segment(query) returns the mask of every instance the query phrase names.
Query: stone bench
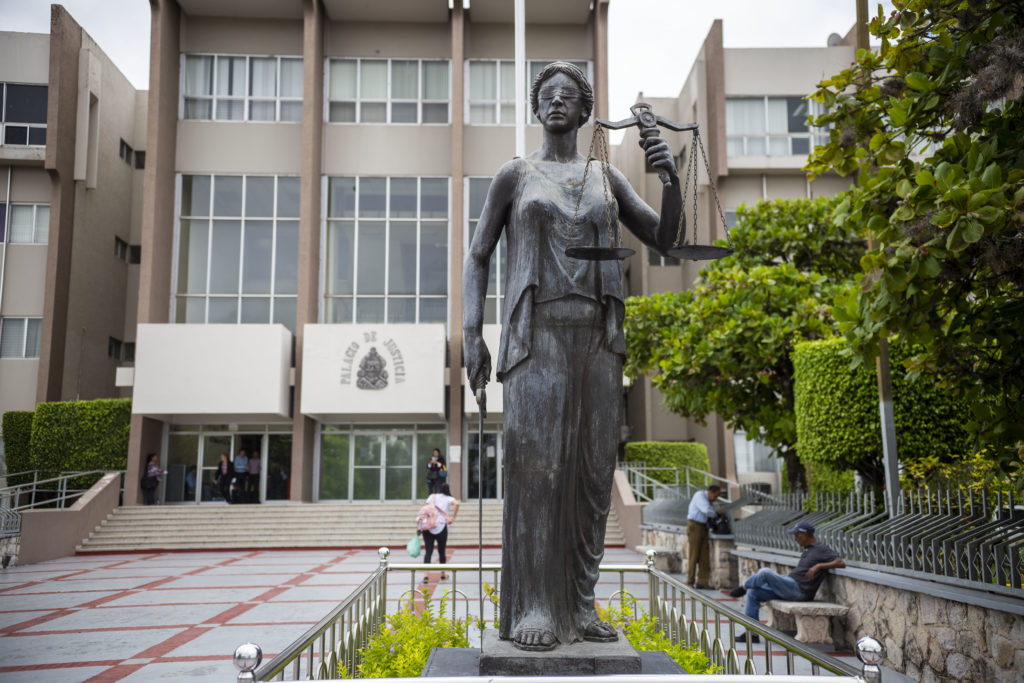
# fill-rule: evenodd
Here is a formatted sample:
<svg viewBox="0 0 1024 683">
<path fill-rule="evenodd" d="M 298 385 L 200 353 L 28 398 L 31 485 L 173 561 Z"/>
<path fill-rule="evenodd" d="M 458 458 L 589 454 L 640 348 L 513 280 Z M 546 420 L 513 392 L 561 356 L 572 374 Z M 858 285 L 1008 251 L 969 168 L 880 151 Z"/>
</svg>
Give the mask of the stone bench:
<svg viewBox="0 0 1024 683">
<path fill-rule="evenodd" d="M 670 547 L 647 545 L 642 545 L 635 548 L 636 552 L 644 556 L 649 549 L 655 551 L 655 568 L 666 573 L 674 574 L 678 574 L 682 572 L 682 554 L 680 551 Z"/>
<path fill-rule="evenodd" d="M 769 608 L 765 615 L 767 625 L 781 631 L 779 615 L 790 615 L 796 620 L 796 640 L 806 643 L 834 643 L 831 634 L 831 617 L 845 617 L 851 608 L 835 603 L 816 601 L 791 601 L 771 600 L 762 604 L 762 608 Z"/>
</svg>

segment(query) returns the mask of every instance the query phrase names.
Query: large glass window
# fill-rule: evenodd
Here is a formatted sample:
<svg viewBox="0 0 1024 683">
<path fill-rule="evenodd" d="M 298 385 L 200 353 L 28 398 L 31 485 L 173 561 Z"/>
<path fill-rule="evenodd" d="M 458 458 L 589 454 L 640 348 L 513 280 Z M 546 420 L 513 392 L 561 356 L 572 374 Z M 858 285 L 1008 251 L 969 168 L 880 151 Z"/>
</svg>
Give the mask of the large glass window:
<svg viewBox="0 0 1024 683">
<path fill-rule="evenodd" d="M 0 85 L 2 101 L 0 105 L 0 134 L 0 141 L 5 145 L 46 146 L 46 133 L 48 86 L 4 83 Z"/>
<path fill-rule="evenodd" d="M 726 103 L 727 154 L 734 156 L 750 156 L 809 155 L 812 145 L 824 144 L 828 137 L 821 131 L 808 125 L 808 116 L 820 114 L 819 104 L 800 97 L 760 97 L 756 98 L 727 98 Z"/>
<path fill-rule="evenodd" d="M 484 312 L 484 324 L 499 324 L 501 320 L 505 291 L 506 257 L 506 240 L 503 232 L 491 258 Z M 467 179 L 467 216 L 466 249 L 467 253 L 474 236 L 492 178 L 488 177 L 472 177 Z"/>
<path fill-rule="evenodd" d="M 408 500 L 425 498 L 428 494 L 426 479 L 426 465 L 434 448 L 446 453 L 446 437 L 443 427 L 425 426 L 334 426 L 324 425 L 321 437 L 319 464 L 318 500 Z"/>
<path fill-rule="evenodd" d="M 336 177 L 329 179 L 324 321 L 328 323 L 422 323 L 447 321 L 448 253 L 448 178 L 429 178 Z"/>
<path fill-rule="evenodd" d="M 206 55 L 185 55 L 182 81 L 183 104 L 181 117 L 189 119 L 227 121 L 238 120 L 261 121 L 301 121 L 303 82 L 302 57 Z"/>
<path fill-rule="evenodd" d="M 470 124 L 515 124 L 515 75 L 514 62 L 510 60 L 472 60 L 468 61 L 467 118 Z M 534 78 L 553 60 L 528 60 L 526 74 L 526 92 L 528 96 Z M 590 77 L 589 63 L 585 61 L 570 61 Z M 527 106 L 527 122 L 532 123 L 539 122 Z"/>
<path fill-rule="evenodd" d="M 48 240 L 48 234 L 50 210 L 49 204 L 13 204 L 9 206 L 10 216 L 9 230 L 6 239 L 10 243 L 33 244 L 46 244 Z M 0 228 L 0 241 L 2 241 L 2 228 Z M 4 215 L 0 213 L 0 219 Z"/>
<path fill-rule="evenodd" d="M 391 59 L 369 59 L 347 58 L 329 60 L 328 107 L 327 117 L 330 122 L 346 123 L 403 123 L 448 124 L 450 107 L 449 60 Z"/>
<path fill-rule="evenodd" d="M 299 178 L 278 176 L 186 175 L 182 177 L 177 255 L 176 321 L 180 323 L 280 323 L 295 331 L 298 253 Z"/>
<path fill-rule="evenodd" d="M 0 358 L 39 358 L 41 332 L 41 318 L 5 317 L 0 319 Z"/>
</svg>

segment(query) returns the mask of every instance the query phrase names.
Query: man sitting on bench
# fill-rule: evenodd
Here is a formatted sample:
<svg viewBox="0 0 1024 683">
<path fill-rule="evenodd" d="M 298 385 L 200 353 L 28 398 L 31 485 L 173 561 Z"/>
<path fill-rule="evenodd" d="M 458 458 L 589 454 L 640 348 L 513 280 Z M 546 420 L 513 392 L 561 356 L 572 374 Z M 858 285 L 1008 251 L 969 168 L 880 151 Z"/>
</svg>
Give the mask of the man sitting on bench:
<svg viewBox="0 0 1024 683">
<path fill-rule="evenodd" d="M 814 535 L 815 527 L 807 522 L 799 522 L 786 532 L 795 536 L 795 540 L 803 549 L 799 562 L 788 576 L 783 576 L 768 568 L 763 568 L 747 579 L 744 585 L 731 590 L 730 595 L 736 598 L 746 595 L 745 615 L 758 621 L 761 603 L 776 599 L 788 601 L 811 601 L 815 595 L 829 569 L 846 567 L 845 562 L 833 549 L 817 541 Z M 736 640 L 744 643 L 746 634 L 741 634 Z M 755 633 L 753 641 L 759 640 Z"/>
</svg>

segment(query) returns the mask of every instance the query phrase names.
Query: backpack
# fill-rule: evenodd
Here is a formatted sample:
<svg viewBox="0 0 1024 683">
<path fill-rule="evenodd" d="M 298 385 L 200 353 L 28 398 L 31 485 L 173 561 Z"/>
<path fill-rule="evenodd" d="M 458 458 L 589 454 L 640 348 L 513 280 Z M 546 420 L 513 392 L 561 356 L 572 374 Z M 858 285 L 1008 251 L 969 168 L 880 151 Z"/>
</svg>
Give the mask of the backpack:
<svg viewBox="0 0 1024 683">
<path fill-rule="evenodd" d="M 438 525 L 438 516 L 443 517 L 445 523 L 449 523 L 450 518 L 433 503 L 434 497 L 435 496 L 431 495 L 417 513 L 416 520 L 417 529 L 421 531 L 433 529 Z"/>
</svg>

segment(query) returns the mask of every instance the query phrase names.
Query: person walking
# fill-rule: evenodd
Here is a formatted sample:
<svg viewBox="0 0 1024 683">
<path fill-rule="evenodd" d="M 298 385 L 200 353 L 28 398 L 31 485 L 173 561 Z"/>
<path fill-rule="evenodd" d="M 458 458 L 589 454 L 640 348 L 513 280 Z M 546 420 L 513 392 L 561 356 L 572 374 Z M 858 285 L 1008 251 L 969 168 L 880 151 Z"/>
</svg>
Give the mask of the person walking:
<svg viewBox="0 0 1024 683">
<path fill-rule="evenodd" d="M 745 614 L 755 620 L 759 620 L 759 608 L 762 603 L 774 599 L 789 601 L 812 601 L 829 570 L 846 566 L 844 560 L 832 549 L 815 538 L 815 528 L 811 523 L 800 521 L 788 530 L 788 534 L 794 535 L 796 541 L 803 550 L 797 565 L 788 576 L 780 575 L 770 568 L 762 568 L 746 580 L 745 584 L 732 590 L 729 595 L 736 598 L 746 596 Z M 737 637 L 737 642 L 746 642 L 746 633 Z M 751 642 L 757 642 L 760 638 L 754 633 Z"/>
<path fill-rule="evenodd" d="M 720 514 L 712 504 L 720 496 L 721 488 L 716 485 L 711 485 L 706 490 L 698 491 L 691 500 L 688 509 L 687 535 L 688 557 L 687 580 L 689 586 L 700 589 L 708 589 L 710 582 L 710 548 L 708 522 Z"/>
<path fill-rule="evenodd" d="M 446 564 L 446 547 L 449 525 L 454 521 L 459 509 L 459 501 L 450 495 L 450 486 L 446 483 L 440 485 L 440 491 L 429 496 L 426 503 L 435 505 L 438 513 L 436 526 L 423 530 L 425 549 L 425 566 L 430 564 L 435 542 L 438 548 L 439 562 L 442 566 Z M 443 570 L 440 576 L 442 580 L 447 579 L 447 575 Z M 422 583 L 427 583 L 428 579 L 425 575 Z"/>
</svg>

